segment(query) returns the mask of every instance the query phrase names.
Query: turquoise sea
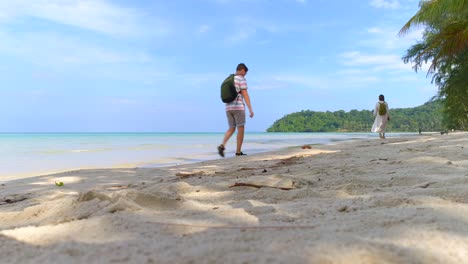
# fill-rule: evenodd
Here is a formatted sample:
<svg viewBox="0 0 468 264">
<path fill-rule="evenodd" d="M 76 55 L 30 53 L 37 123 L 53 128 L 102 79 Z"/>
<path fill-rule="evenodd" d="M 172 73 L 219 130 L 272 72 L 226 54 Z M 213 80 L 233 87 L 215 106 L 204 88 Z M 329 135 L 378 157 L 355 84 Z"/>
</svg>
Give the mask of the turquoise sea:
<svg viewBox="0 0 468 264">
<path fill-rule="evenodd" d="M 0 133 L 0 182 L 20 177 L 40 175 L 57 172 L 86 168 L 137 167 L 154 167 L 188 163 L 208 160 L 219 159 L 216 148 L 222 140 L 224 133 Z M 363 138 L 376 138 L 376 134 L 366 133 L 272 133 L 260 132 L 258 133 L 246 133 L 243 148 L 244 153 L 251 154 L 306 144 L 328 144 L 338 141 Z M 227 145 L 226 157 L 234 157 L 235 145 L 235 133 Z M 398 134 L 389 134 L 390 137 L 398 137 Z"/>
</svg>

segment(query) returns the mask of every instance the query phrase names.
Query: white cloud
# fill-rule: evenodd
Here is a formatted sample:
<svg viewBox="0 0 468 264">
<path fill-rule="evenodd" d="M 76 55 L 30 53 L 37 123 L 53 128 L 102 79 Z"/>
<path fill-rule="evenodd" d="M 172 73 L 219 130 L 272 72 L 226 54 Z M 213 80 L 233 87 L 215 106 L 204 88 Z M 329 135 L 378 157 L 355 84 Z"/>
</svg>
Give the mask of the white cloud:
<svg viewBox="0 0 468 264">
<path fill-rule="evenodd" d="M 234 45 L 246 42 L 248 39 L 255 35 L 256 31 L 256 29 L 252 28 L 248 29 L 239 30 L 233 34 L 230 34 L 225 38 L 224 43 L 228 45 Z"/>
<path fill-rule="evenodd" d="M 200 26 L 199 25 L 198 32 L 201 33 L 205 33 L 211 30 L 213 28 L 210 26 L 205 24 Z"/>
<path fill-rule="evenodd" d="M 416 41 L 420 41 L 423 38 L 424 28 L 419 28 L 409 31 L 406 35 L 402 36 L 398 36 L 399 40 L 400 40 L 406 45 L 411 45 L 415 44 Z"/>
<path fill-rule="evenodd" d="M 317 77 L 307 74 L 280 73 L 280 74 L 269 75 L 265 76 L 257 76 L 256 83 L 252 85 L 252 89 L 259 90 L 269 90 L 303 88 L 322 89 L 326 89 L 329 85 L 329 81 L 327 78 Z"/>
<path fill-rule="evenodd" d="M 269 76 L 258 77 L 257 82 L 251 85 L 252 89 L 259 90 L 283 90 L 306 89 L 310 91 L 338 91 L 344 88 L 342 87 L 353 88 L 361 88 L 374 83 L 381 81 L 381 78 L 376 73 L 361 69 L 345 69 L 326 73 L 316 74 L 316 75 L 307 73 L 299 74 L 294 74 L 282 73 Z"/>
<path fill-rule="evenodd" d="M 409 82 L 415 82 L 419 81 L 410 74 L 415 74 L 411 64 L 405 64 L 402 60 L 402 56 L 407 53 L 405 51 L 422 38 L 423 29 L 412 31 L 406 35 L 401 37 L 398 35 L 399 29 L 394 26 L 378 26 L 365 29 L 365 34 L 358 43 L 359 49 L 354 51 L 342 53 L 339 57 L 342 65 L 346 67 L 344 71 L 355 71 L 356 75 L 363 77 L 368 77 L 370 73 L 386 80 L 400 82 L 405 79 Z M 422 68 L 427 69 L 426 64 Z M 359 51 L 364 49 L 365 52 Z"/>
<path fill-rule="evenodd" d="M 150 55 L 143 52 L 123 51 L 116 49 L 111 49 L 107 47 L 102 47 L 88 43 L 76 37 L 60 35 L 52 33 L 30 33 L 19 35 L 4 33 L 0 33 L 0 53 L 13 54 L 23 59 L 32 61 L 36 64 L 41 64 L 45 65 L 52 64 L 103 64 L 126 63 L 147 63 L 154 60 Z"/>
<path fill-rule="evenodd" d="M 366 32 L 376 34 L 384 32 L 383 31 L 381 28 L 377 27 L 373 27 L 366 30 L 368 31 Z"/>
<path fill-rule="evenodd" d="M 365 67 L 369 70 L 373 71 L 392 70 L 404 70 L 406 71 L 411 69 L 409 65 L 404 64 L 401 59 L 400 56 L 392 54 L 379 54 L 375 55 L 367 54 L 363 54 L 358 51 L 354 51 L 341 54 L 340 56 L 342 59 L 342 64 L 346 66 L 359 67 Z"/>
<path fill-rule="evenodd" d="M 32 66 L 31 77 L 35 79 L 41 79 L 58 80 L 72 78 L 97 78 L 101 80 L 119 80 L 132 81 L 149 85 L 153 85 L 161 80 L 168 79 L 167 75 L 174 63 L 169 59 L 157 58 L 144 51 L 115 46 L 104 46 L 76 37 L 51 33 L 30 33 L 18 35 L 14 33 L 0 32 L 0 57 L 3 53 L 15 58 L 13 62 Z"/>
<path fill-rule="evenodd" d="M 272 35 L 277 34 L 294 32 L 295 33 L 301 33 L 312 34 L 330 26 L 328 23 L 292 23 L 289 21 L 283 21 L 267 19 L 247 17 L 248 16 L 240 16 L 232 19 L 233 27 L 239 29 L 235 34 L 229 33 L 224 42 L 230 45 L 244 43 L 256 36 L 257 33 L 261 32 L 265 32 Z M 263 39 L 258 41 L 262 43 L 268 43 L 268 40 Z"/>
<path fill-rule="evenodd" d="M 401 6 L 398 0 L 371 0 L 370 3 L 371 6 L 378 8 L 393 9 L 397 9 L 401 7 Z"/>
<path fill-rule="evenodd" d="M 359 42 L 360 45 L 370 48 L 381 50 L 397 50 L 403 49 L 405 50 L 416 43 L 417 41 L 422 39 L 422 34 L 424 29 L 420 29 L 411 31 L 405 36 L 399 36 L 399 28 L 391 27 L 372 27 L 365 30 L 369 35 L 362 38 Z"/>
<path fill-rule="evenodd" d="M 164 22 L 151 20 L 151 30 L 144 19 L 148 19 L 142 11 L 134 9 L 125 8 L 113 5 L 105 1 L 101 0 L 37 0 L 33 1 L 25 0 L 16 0 L 14 1 L 4 1 L 0 2 L 0 17 L 4 21 L 14 19 L 18 17 L 30 17 L 42 19 L 65 25 L 76 27 L 118 37 L 127 36 L 139 36 L 147 34 L 168 34 L 168 25 L 158 26 L 154 25 Z"/>
<path fill-rule="evenodd" d="M 271 78 L 274 80 L 280 82 L 294 83 L 294 84 L 303 86 L 308 87 L 313 87 L 317 88 L 326 86 L 327 82 L 323 79 L 314 77 L 309 75 L 304 75 L 290 74 L 288 75 L 276 75 Z"/>
</svg>

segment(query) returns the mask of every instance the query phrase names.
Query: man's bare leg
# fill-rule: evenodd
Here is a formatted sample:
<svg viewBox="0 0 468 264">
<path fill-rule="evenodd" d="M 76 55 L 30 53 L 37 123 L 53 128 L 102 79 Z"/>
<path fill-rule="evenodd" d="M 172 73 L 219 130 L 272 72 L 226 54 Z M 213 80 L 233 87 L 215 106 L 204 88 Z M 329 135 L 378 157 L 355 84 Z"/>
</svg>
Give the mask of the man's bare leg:
<svg viewBox="0 0 468 264">
<path fill-rule="evenodd" d="M 228 143 L 227 142 L 233 134 L 234 133 L 236 128 L 235 127 L 231 127 L 233 128 L 230 128 L 226 131 L 222 145 L 224 146 Z"/>
<path fill-rule="evenodd" d="M 222 157 L 226 156 L 225 155 L 224 153 L 225 147 L 225 146 L 227 142 L 233 134 L 235 130 L 235 127 L 231 128 L 229 128 L 226 132 L 223 141 L 223 143 L 217 147 L 219 155 Z"/>
</svg>

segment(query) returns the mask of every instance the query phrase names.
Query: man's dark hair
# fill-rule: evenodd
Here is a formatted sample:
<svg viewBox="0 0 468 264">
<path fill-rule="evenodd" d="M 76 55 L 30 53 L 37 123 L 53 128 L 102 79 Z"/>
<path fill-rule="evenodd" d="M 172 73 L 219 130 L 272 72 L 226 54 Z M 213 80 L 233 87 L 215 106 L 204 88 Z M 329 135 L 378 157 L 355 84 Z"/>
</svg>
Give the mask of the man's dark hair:
<svg viewBox="0 0 468 264">
<path fill-rule="evenodd" d="M 382 95 L 379 95 L 379 100 L 381 101 L 385 101 L 385 99 L 384 95 L 380 94 Z"/>
<path fill-rule="evenodd" d="M 244 63 L 240 63 L 240 65 L 239 63 L 236 69 L 238 71 L 242 70 L 243 69 L 246 71 L 244 72 L 248 72 L 248 68 Z"/>
</svg>

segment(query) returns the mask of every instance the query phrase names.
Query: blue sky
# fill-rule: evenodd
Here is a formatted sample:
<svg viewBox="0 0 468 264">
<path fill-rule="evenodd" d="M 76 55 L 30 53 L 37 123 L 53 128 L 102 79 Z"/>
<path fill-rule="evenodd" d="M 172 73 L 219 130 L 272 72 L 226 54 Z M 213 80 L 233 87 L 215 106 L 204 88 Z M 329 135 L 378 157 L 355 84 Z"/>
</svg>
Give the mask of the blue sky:
<svg viewBox="0 0 468 264">
<path fill-rule="evenodd" d="M 391 108 L 412 107 L 423 104 L 436 94 L 437 89 L 426 76 L 426 71 L 416 73 L 400 60 L 407 49 L 421 37 L 422 29 L 416 29 L 404 37 L 398 37 L 398 31 L 410 17 L 417 12 L 419 0 L 175 0 L 168 1 L 156 0 L 1 0 L 0 5 L 0 118 L 0 131 L 9 132 L 91 131 L 222 132 L 227 128 L 223 104 L 220 100 L 219 87 L 224 78 L 235 70 L 237 63 L 244 62 L 249 68 L 247 79 L 255 117 L 248 120 L 246 131 L 264 131 L 276 120 L 287 114 L 303 110 L 324 111 L 372 109 L 380 93 L 384 94 Z"/>
</svg>

